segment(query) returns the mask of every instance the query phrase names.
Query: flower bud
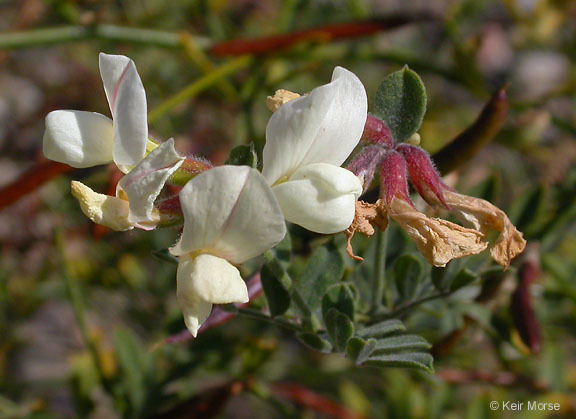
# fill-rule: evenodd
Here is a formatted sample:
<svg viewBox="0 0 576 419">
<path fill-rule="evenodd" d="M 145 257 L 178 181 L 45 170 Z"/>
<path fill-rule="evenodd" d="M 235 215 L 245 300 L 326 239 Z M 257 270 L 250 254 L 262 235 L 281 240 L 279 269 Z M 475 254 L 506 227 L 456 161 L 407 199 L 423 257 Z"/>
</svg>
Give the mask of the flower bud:
<svg viewBox="0 0 576 419">
<path fill-rule="evenodd" d="M 517 287 L 512 296 L 511 307 L 511 312 L 514 323 L 522 340 L 529 348 L 531 352 L 536 354 L 540 351 L 541 341 L 540 327 L 533 305 L 533 297 L 530 291 L 531 283 L 538 279 L 540 272 L 538 261 L 537 247 L 533 247 L 527 252 L 527 256 L 519 270 Z"/>
<path fill-rule="evenodd" d="M 268 96 L 266 100 L 266 105 L 268 109 L 272 112 L 277 111 L 281 106 L 290 101 L 299 98 L 300 96 L 299 94 L 284 89 L 280 89 L 275 92 L 274 96 Z"/>
</svg>

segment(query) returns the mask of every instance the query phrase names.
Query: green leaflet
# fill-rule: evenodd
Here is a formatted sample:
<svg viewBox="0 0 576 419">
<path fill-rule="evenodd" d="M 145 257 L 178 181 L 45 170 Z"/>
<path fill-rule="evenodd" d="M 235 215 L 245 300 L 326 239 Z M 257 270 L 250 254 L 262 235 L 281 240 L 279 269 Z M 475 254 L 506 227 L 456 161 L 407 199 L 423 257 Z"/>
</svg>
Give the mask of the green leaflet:
<svg viewBox="0 0 576 419">
<path fill-rule="evenodd" d="M 406 66 L 400 70 L 389 75 L 383 80 L 378 89 L 375 98 L 375 115 L 382 119 L 388 127 L 393 138 L 399 142 L 409 139 L 421 126 L 426 109 L 426 103 L 427 101 L 425 87 L 417 73 L 416 73 Z"/>
</svg>

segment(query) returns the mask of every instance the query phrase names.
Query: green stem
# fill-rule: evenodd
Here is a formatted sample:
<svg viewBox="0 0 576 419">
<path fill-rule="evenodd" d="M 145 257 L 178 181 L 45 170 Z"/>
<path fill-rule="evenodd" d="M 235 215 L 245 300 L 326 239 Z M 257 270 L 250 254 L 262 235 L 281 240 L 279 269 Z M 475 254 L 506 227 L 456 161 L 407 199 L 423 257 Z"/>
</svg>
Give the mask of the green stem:
<svg viewBox="0 0 576 419">
<path fill-rule="evenodd" d="M 276 257 L 272 250 L 268 250 L 263 255 L 265 259 L 266 263 L 268 267 L 272 272 L 280 281 L 285 288 L 289 290 L 292 288 L 293 282 L 289 274 L 285 271 L 280 262 Z"/>
<path fill-rule="evenodd" d="M 284 288 L 290 292 L 292 299 L 300 311 L 307 317 L 312 318 L 312 313 L 298 292 L 293 286 L 293 281 L 289 274 L 284 269 L 275 255 L 271 250 L 267 250 L 264 254 L 267 266 L 278 279 L 284 287 Z M 312 319 L 312 323 L 311 327 L 315 327 L 315 323 Z"/>
<path fill-rule="evenodd" d="M 224 64 L 213 71 L 194 81 L 182 90 L 159 105 L 148 114 L 148 122 L 151 123 L 160 118 L 170 110 L 181 103 L 186 101 L 194 97 L 209 87 L 225 78 L 229 75 L 248 65 L 253 59 L 249 56 L 242 56 Z"/>
<path fill-rule="evenodd" d="M 402 315 L 409 311 L 415 307 L 424 303 L 449 296 L 452 293 L 435 293 L 409 302 L 396 308 L 396 309 L 379 317 L 377 321 L 393 318 L 397 318 Z"/>
<path fill-rule="evenodd" d="M 65 241 L 63 233 L 58 229 L 55 234 L 55 238 L 56 246 L 60 254 L 63 265 L 63 271 L 66 283 L 66 287 L 72 306 L 74 315 L 84 341 L 87 347 L 101 384 L 110 393 L 111 389 L 106 378 L 97 346 L 95 342 L 89 334 L 86 320 L 84 310 L 85 305 L 80 288 L 73 276 L 69 264 L 65 255 Z"/>
<path fill-rule="evenodd" d="M 88 40 L 108 40 L 143 44 L 169 48 L 178 48 L 182 47 L 180 33 L 104 24 L 98 24 L 91 26 L 84 26 L 80 25 L 46 28 L 24 31 L 11 32 L 0 34 L 0 49 L 13 49 L 31 47 L 50 44 Z M 202 37 L 195 37 L 195 41 L 201 48 L 207 48 L 211 43 L 209 39 Z"/>
<path fill-rule="evenodd" d="M 247 317 L 251 318 L 265 321 L 269 323 L 277 325 L 291 330 L 299 331 L 301 330 L 299 326 L 284 319 L 276 317 L 277 318 L 272 318 L 265 314 L 261 312 L 255 310 L 243 308 L 238 308 L 236 313 L 241 316 Z"/>
<path fill-rule="evenodd" d="M 374 263 L 374 272 L 372 281 L 371 308 L 373 313 L 377 313 L 381 309 L 384 297 L 385 297 L 386 281 L 386 250 L 387 236 L 386 231 L 378 231 L 376 234 L 376 243 Z M 389 306 L 388 301 L 386 301 L 386 306 Z"/>
</svg>

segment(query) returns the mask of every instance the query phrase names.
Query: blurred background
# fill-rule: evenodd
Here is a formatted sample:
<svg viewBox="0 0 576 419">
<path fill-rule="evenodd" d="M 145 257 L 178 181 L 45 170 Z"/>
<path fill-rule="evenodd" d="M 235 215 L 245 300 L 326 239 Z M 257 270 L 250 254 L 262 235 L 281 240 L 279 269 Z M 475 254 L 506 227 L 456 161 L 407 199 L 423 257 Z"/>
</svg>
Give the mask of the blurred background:
<svg viewBox="0 0 576 419">
<path fill-rule="evenodd" d="M 551 412 L 492 412 L 490 400 L 559 402 L 561 417 L 576 417 L 576 66 L 576 3 L 569 0 L 451 0 L 402 1 L 390 0 L 255 1 L 251 0 L 124 1 L 0 0 L 0 185 L 3 189 L 0 222 L 0 417 L 247 417 L 518 418 L 548 418 Z M 423 147 L 433 154 L 472 123 L 495 90 L 507 86 L 510 110 L 503 129 L 473 160 L 450 175 L 461 191 L 487 198 L 507 211 L 529 242 L 529 262 L 536 273 L 527 279 L 515 270 L 499 276 L 490 298 L 478 298 L 479 285 L 423 306 L 403 321 L 434 344 L 436 374 L 390 369 L 357 368 L 343 356 L 310 351 L 289 332 L 256 319 L 238 318 L 184 342 L 166 343 L 165 339 L 184 330 L 175 295 L 175 266 L 151 255 L 174 244 L 178 231 L 113 233 L 96 227 L 85 218 L 69 191 L 70 179 L 82 180 L 102 192 L 110 189 L 118 175 L 107 167 L 61 172 L 44 162 L 41 149 L 45 114 L 55 109 L 78 109 L 110 114 L 98 72 L 98 52 L 127 55 L 134 60 L 147 92 L 151 135 L 162 140 L 175 137 L 179 151 L 209 158 L 215 165 L 224 163 L 232 147 L 252 141 L 260 151 L 268 119 L 265 98 L 281 87 L 303 93 L 329 81 L 334 66 L 341 65 L 356 73 L 365 85 L 370 103 L 382 78 L 406 64 L 422 77 L 428 93 L 428 110 L 420 132 Z M 252 42 L 231 44 L 226 41 L 267 37 L 288 34 L 264 45 Z M 320 30 L 304 38 L 293 35 L 312 28 Z"/>
</svg>

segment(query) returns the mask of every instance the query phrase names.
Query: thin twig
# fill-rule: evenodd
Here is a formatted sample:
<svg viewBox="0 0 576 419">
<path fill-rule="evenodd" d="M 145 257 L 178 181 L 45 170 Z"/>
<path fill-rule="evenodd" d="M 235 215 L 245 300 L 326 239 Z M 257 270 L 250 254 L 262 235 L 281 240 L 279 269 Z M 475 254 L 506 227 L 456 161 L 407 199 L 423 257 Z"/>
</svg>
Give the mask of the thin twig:
<svg viewBox="0 0 576 419">
<path fill-rule="evenodd" d="M 229 75 L 249 65 L 252 60 L 251 56 L 243 56 L 226 63 L 211 72 L 196 80 L 180 91 L 160 104 L 148 114 L 148 122 L 151 123 L 158 119 L 176 106 L 194 97 L 201 92 L 211 86 L 224 79 Z"/>
<path fill-rule="evenodd" d="M 379 312 L 382 305 L 387 284 L 386 271 L 386 262 L 387 230 L 382 231 L 377 231 L 376 236 L 375 258 L 374 263 L 374 273 L 372 279 L 372 285 L 371 304 L 372 312 L 375 313 Z M 386 306 L 389 307 L 389 301 L 386 301 Z"/>
</svg>

